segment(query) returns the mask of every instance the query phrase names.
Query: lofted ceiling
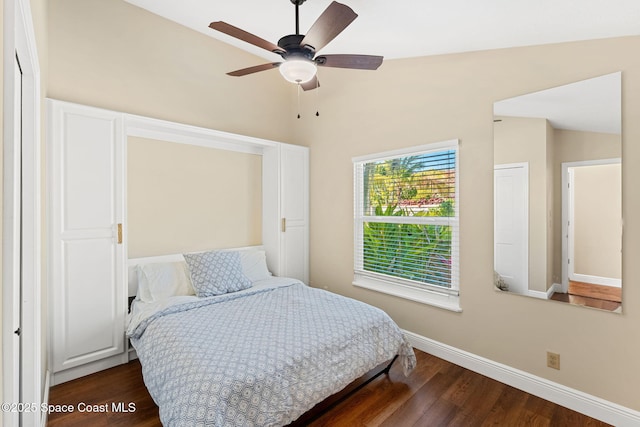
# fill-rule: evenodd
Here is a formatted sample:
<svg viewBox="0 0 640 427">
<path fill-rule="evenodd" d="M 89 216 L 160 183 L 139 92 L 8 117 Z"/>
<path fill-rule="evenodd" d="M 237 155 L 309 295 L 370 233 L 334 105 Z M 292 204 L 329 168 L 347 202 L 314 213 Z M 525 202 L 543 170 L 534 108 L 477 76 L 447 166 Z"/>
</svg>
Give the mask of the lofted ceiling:
<svg viewBox="0 0 640 427">
<path fill-rule="evenodd" d="M 382 55 L 386 59 L 404 58 L 615 37 L 640 35 L 640 0 L 414 0 L 393 1 L 385 0 L 338 0 L 354 10 L 360 16 L 319 52 L 323 54 L 353 54 Z M 204 0 L 124 0 L 129 3 L 261 57 L 271 62 L 281 60 L 278 55 L 208 28 L 211 21 L 223 21 L 275 44 L 283 36 L 295 33 L 295 7 L 290 0 L 244 0 L 240 1 Z M 573 106 L 567 109 L 567 113 L 553 112 L 553 124 L 560 128 L 574 129 L 588 124 L 600 131 L 619 133 L 619 127 L 611 129 L 610 111 L 620 111 L 619 81 L 616 100 L 610 96 L 611 79 L 600 79 L 565 88 L 562 93 Z M 300 7 L 300 33 L 304 34 L 333 0 L 306 0 Z M 497 104 L 499 108 L 508 109 L 496 113 L 518 115 L 542 115 L 542 111 L 528 111 L 520 101 L 531 101 L 530 97 Z M 588 102 L 576 95 L 576 89 L 582 90 L 590 88 Z M 534 96 L 538 104 L 547 104 L 546 91 Z M 592 109 L 573 107 L 588 105 L 601 105 Z M 598 99 L 608 102 L 592 102 Z"/>
<path fill-rule="evenodd" d="M 546 118 L 555 129 L 573 130 L 614 134 L 621 135 L 621 73 L 618 72 L 528 94 L 500 101 L 494 103 L 494 115 L 501 116 L 536 118 Z"/>
<path fill-rule="evenodd" d="M 360 15 L 347 29 L 322 50 L 322 54 L 342 54 L 346 53 L 380 55 L 388 59 L 423 56 L 491 49 L 614 37 L 640 34 L 640 0 L 449 0 L 445 1 L 427 0 L 340 0 Z M 125 0 L 132 4 L 215 38 L 224 41 L 269 60 L 280 59 L 276 55 L 207 28 L 211 21 L 224 21 L 274 43 L 282 36 L 295 33 L 295 8 L 290 0 L 244 0 L 240 1 L 202 0 Z M 300 8 L 300 31 L 303 35 L 326 8 L 332 0 L 307 0 Z"/>
</svg>

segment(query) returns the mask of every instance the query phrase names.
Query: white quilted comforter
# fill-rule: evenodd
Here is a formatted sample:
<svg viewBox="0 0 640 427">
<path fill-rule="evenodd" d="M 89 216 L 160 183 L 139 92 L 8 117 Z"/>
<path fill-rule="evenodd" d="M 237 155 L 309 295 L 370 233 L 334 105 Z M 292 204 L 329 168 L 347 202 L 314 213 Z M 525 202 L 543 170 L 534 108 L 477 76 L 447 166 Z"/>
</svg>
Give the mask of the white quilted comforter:
<svg viewBox="0 0 640 427">
<path fill-rule="evenodd" d="M 406 375 L 415 366 L 415 354 L 399 328 L 383 311 L 358 301 L 306 286 L 293 279 L 288 279 L 284 285 L 260 288 L 168 306 L 129 328 L 131 339 L 142 365 L 144 380 L 151 395 L 160 408 L 160 417 L 164 426 L 275 426 L 288 424 L 318 403 L 375 367 L 398 354 Z"/>
</svg>

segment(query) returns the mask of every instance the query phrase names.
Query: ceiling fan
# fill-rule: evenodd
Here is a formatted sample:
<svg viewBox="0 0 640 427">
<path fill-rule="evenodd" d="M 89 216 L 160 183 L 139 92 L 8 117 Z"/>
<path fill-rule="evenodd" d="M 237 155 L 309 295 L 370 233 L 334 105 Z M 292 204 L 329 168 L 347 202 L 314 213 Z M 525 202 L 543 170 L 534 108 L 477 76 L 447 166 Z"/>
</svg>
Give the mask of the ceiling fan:
<svg viewBox="0 0 640 427">
<path fill-rule="evenodd" d="M 282 56 L 283 61 L 263 64 L 226 73 L 231 76 L 243 76 L 254 73 L 268 70 L 278 67 L 281 73 L 286 80 L 299 85 L 305 90 L 311 90 L 317 88 L 319 84 L 316 74 L 317 66 L 369 70 L 376 70 L 383 62 L 383 56 L 342 54 L 316 56 L 317 52 L 325 46 L 346 28 L 358 16 L 349 6 L 333 1 L 314 23 L 306 35 L 299 34 L 299 7 L 307 0 L 290 0 L 295 6 L 295 15 L 296 33 L 282 37 L 276 45 L 250 33 L 221 21 L 212 22 L 209 27 L 233 37 Z"/>
</svg>

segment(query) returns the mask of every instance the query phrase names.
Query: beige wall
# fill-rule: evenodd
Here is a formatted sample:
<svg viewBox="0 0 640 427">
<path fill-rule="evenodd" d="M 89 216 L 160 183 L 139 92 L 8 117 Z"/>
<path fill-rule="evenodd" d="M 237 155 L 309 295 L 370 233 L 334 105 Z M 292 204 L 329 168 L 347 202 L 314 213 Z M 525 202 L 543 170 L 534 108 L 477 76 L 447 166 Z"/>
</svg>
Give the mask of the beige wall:
<svg viewBox="0 0 640 427">
<path fill-rule="evenodd" d="M 549 285 L 547 278 L 548 246 L 548 235 L 547 231 L 550 227 L 548 219 L 547 194 L 549 184 L 547 180 L 548 158 L 548 150 L 550 143 L 547 130 L 548 124 L 546 119 L 534 118 L 500 117 L 501 121 L 494 123 L 494 164 L 528 163 L 529 205 L 528 213 L 529 225 L 528 233 L 529 237 L 528 253 L 529 259 L 528 289 L 545 293 Z"/>
<path fill-rule="evenodd" d="M 162 18 L 120 0 L 50 0 L 49 5 L 49 88 L 47 97 L 204 127 L 292 143 L 286 122 L 294 114 L 293 107 L 283 95 L 290 87 L 275 70 L 240 78 L 227 76 L 225 72 L 266 62 L 231 46 Z"/>
<path fill-rule="evenodd" d="M 640 157 L 640 121 L 633 119 L 640 115 L 640 56 L 632 54 L 640 49 L 640 37 L 624 38 L 387 61 L 375 72 L 340 70 L 322 70 L 320 118 L 294 123 L 299 136 L 311 146 L 311 283 L 371 303 L 384 309 L 404 328 L 444 343 L 640 411 L 640 395 L 636 392 L 640 379 L 640 340 L 636 339 L 640 322 L 640 287 L 623 286 L 624 314 L 619 315 L 493 291 L 492 279 L 493 101 L 622 70 L 623 98 L 623 149 L 626 161 L 637 162 Z M 460 138 L 461 313 L 454 313 L 352 286 L 353 268 L 353 220 L 352 157 L 452 138 Z M 625 227 L 622 281 L 633 284 L 640 276 L 640 231 L 640 194 L 632 183 L 640 181 L 640 168 L 623 168 L 623 211 Z M 545 356 L 548 350 L 561 353 L 562 370 L 547 369 Z"/>
<path fill-rule="evenodd" d="M 261 156 L 169 142 L 129 137 L 127 151 L 127 194 L 128 252 L 130 258 L 221 248 L 256 245 L 261 243 L 262 175 Z"/>
<path fill-rule="evenodd" d="M 640 48 L 638 37 L 388 61 L 376 72 L 333 69 L 321 71 L 322 86 L 317 105 L 312 94 L 303 94 L 303 120 L 294 120 L 295 95 L 275 72 L 233 80 L 223 72 L 255 64 L 256 58 L 147 13 L 118 0 L 52 0 L 49 5 L 49 97 L 288 142 L 304 143 L 311 147 L 311 283 L 366 301 L 386 310 L 405 329 L 640 411 L 640 397 L 636 392 L 640 377 L 640 342 L 635 339 L 640 318 L 640 288 L 624 286 L 625 314 L 618 315 L 495 292 L 492 285 L 492 230 L 493 144 L 492 103 L 497 100 L 621 70 L 623 71 L 624 157 L 634 162 L 640 157 L 640 122 L 632 119 L 640 114 L 640 56 L 631 54 Z M 353 219 L 352 156 L 450 139 L 460 138 L 461 220 L 461 313 L 455 313 L 353 287 Z M 623 168 L 625 234 L 623 280 L 631 283 L 640 276 L 640 264 L 632 262 L 640 256 L 640 195 L 631 184 L 640 180 L 640 169 Z M 546 368 L 545 351 L 560 352 L 563 364 L 560 372 Z M 313 117 L 317 106 L 321 117 Z"/>
</svg>

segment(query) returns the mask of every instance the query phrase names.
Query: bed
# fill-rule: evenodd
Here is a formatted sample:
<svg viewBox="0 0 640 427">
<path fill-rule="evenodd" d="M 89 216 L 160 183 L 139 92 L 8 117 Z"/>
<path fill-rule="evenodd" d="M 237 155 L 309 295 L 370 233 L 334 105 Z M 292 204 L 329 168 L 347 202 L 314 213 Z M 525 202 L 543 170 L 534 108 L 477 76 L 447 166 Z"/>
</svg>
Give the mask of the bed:
<svg viewBox="0 0 640 427">
<path fill-rule="evenodd" d="M 407 375 L 416 364 L 413 350 L 399 328 L 383 311 L 361 302 L 307 286 L 295 279 L 271 276 L 266 267 L 265 255 L 260 247 L 130 260 L 130 294 L 136 295 L 130 310 L 127 333 L 141 363 L 144 381 L 159 409 L 161 422 L 166 426 L 279 426 L 291 423 L 328 397 L 336 393 L 377 366 L 396 357 Z"/>
</svg>

